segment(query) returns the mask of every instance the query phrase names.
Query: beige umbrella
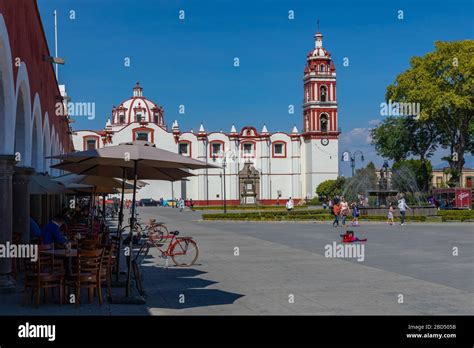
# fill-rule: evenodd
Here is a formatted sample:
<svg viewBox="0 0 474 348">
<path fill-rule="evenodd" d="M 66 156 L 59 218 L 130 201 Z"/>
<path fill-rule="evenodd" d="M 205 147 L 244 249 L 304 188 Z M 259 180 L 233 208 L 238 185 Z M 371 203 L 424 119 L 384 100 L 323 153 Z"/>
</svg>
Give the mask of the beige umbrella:
<svg viewBox="0 0 474 348">
<path fill-rule="evenodd" d="M 177 181 L 193 175 L 181 169 L 219 168 L 217 166 L 157 148 L 154 144 L 142 141 L 138 141 L 130 143 L 124 143 L 119 145 L 84 151 L 65 154 L 51 157 L 65 161 L 52 167 L 65 170 L 79 174 L 90 174 L 112 177 L 121 177 L 125 179 L 133 179 L 134 185 L 130 223 L 130 239 L 129 250 L 133 251 L 133 226 L 135 226 L 135 211 L 137 179 L 158 179 L 161 175 L 161 180 Z M 126 290 L 126 299 L 130 293 L 132 261 L 133 255 L 130 254 Z M 123 218 L 123 199 L 119 216 L 119 229 Z M 125 189 L 122 187 L 122 197 Z"/>
<path fill-rule="evenodd" d="M 61 183 L 56 181 L 47 175 L 40 173 L 34 173 L 30 178 L 28 185 L 28 189 L 30 194 L 51 194 L 74 193 L 71 190 Z"/>
<path fill-rule="evenodd" d="M 86 190 L 89 188 L 98 188 L 94 191 L 102 193 L 106 193 L 110 191 L 110 188 L 122 188 L 122 180 L 114 178 L 99 176 L 86 175 L 70 174 L 66 174 L 52 179 L 62 184 L 67 188 L 81 189 L 81 187 Z M 127 183 L 125 188 L 128 189 L 133 188 L 133 184 Z M 107 189 L 105 192 L 98 189 Z"/>
<path fill-rule="evenodd" d="M 112 146 L 96 149 L 53 156 L 50 158 L 60 159 L 66 161 L 51 167 L 73 172 L 72 173 L 113 177 L 123 177 L 123 167 L 126 171 L 126 179 L 135 179 L 135 163 L 138 162 L 137 169 L 138 178 L 146 179 L 165 180 L 178 180 L 190 175 L 189 173 L 175 169 L 187 169 L 218 168 L 218 166 L 213 165 L 158 148 L 153 144 L 143 141 L 137 141 L 129 143 L 124 143 L 116 146 Z"/>
</svg>

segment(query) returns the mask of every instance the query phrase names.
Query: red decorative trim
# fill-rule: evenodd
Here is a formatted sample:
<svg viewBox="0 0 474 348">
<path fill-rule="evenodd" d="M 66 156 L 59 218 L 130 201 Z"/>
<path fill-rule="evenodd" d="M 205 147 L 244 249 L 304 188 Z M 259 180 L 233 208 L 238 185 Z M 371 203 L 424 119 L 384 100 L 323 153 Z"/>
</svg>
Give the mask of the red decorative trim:
<svg viewBox="0 0 474 348">
<path fill-rule="evenodd" d="M 147 140 L 149 141 L 153 143 L 154 143 L 154 129 L 146 127 L 139 127 L 132 130 L 133 140 L 134 142 L 136 139 L 137 133 L 140 132 L 148 132 L 151 138 L 151 139 Z"/>
<path fill-rule="evenodd" d="M 242 128 L 239 134 L 241 138 L 242 137 L 249 138 L 255 137 L 259 137 L 260 136 L 257 131 L 255 127 L 251 126 L 246 126 Z M 250 134 L 253 130 L 254 135 L 246 134 L 244 134 L 244 132 L 246 133 L 250 132 Z"/>
<path fill-rule="evenodd" d="M 194 205 L 197 206 L 222 206 L 224 202 L 223 199 L 218 199 L 216 200 L 193 200 Z M 226 201 L 226 205 L 229 206 L 236 206 L 240 205 L 240 200 L 233 200 L 227 199 Z"/>
<path fill-rule="evenodd" d="M 279 206 L 285 206 L 288 197 L 282 197 L 282 198 L 278 200 L 276 199 L 262 199 L 258 201 L 259 203 L 259 204 L 268 206 L 269 205 L 274 205 L 276 206 L 279 202 Z M 300 198 L 294 198 L 292 197 L 293 200 L 295 205 L 296 205 L 303 200 Z"/>
<path fill-rule="evenodd" d="M 331 132 L 308 132 L 303 134 L 303 136 L 305 140 L 312 139 L 320 139 L 324 138 L 331 139 L 338 139 L 338 134 L 339 136 L 340 132 L 336 132 L 335 131 Z"/>
<path fill-rule="evenodd" d="M 192 142 L 188 140 L 180 140 L 178 143 L 178 152 L 179 150 L 179 144 L 184 143 L 188 144 L 188 154 L 182 156 L 185 156 L 192 157 Z"/>
<path fill-rule="evenodd" d="M 256 142 L 251 140 L 243 140 L 240 144 L 241 159 L 242 158 L 255 158 L 256 156 Z M 248 143 L 252 144 L 253 152 L 253 154 L 245 154 L 244 151 L 244 144 L 250 144 Z"/>
<path fill-rule="evenodd" d="M 272 144 L 272 158 L 286 158 L 287 156 L 287 143 L 284 141 L 280 140 L 278 141 L 274 141 Z M 275 154 L 275 145 L 278 144 L 283 144 L 283 148 L 284 150 L 282 155 Z"/>
<path fill-rule="evenodd" d="M 213 140 L 209 142 L 209 153 L 211 158 L 222 158 L 225 151 L 225 142 L 220 140 Z M 215 143 L 219 143 L 222 145 L 221 148 L 222 154 L 214 154 L 212 150 L 212 144 L 214 144 Z"/>
<path fill-rule="evenodd" d="M 223 206 L 223 199 L 214 199 L 212 200 L 193 200 L 193 204 L 196 206 Z M 288 197 L 286 197 L 279 200 L 275 199 L 266 199 L 258 200 L 259 205 L 272 206 L 270 205 L 277 206 L 285 206 L 286 201 Z M 240 206 L 240 200 L 235 200 L 226 199 L 226 206 Z M 293 198 L 295 205 L 303 200 L 300 198 Z"/>
<path fill-rule="evenodd" d="M 90 140 L 95 140 L 96 142 L 96 148 L 99 148 L 99 143 L 100 137 L 95 135 L 87 135 L 83 137 L 83 150 L 86 151 L 87 149 L 87 141 Z"/>
</svg>

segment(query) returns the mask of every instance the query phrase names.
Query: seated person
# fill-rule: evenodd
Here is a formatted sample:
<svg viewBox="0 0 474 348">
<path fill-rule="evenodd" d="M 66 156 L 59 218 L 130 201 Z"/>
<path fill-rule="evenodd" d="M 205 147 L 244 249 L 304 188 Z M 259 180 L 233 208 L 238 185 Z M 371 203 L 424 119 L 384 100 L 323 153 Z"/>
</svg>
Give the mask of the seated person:
<svg viewBox="0 0 474 348">
<path fill-rule="evenodd" d="M 362 242 L 366 242 L 368 238 L 360 239 L 356 237 L 355 236 L 353 231 L 347 231 L 344 235 L 340 235 L 342 238 L 342 242 L 345 243 Z"/>
<path fill-rule="evenodd" d="M 41 239 L 43 244 L 48 244 L 55 243 L 64 245 L 68 243 L 67 239 L 62 233 L 60 229 L 64 222 L 62 215 L 58 215 L 49 222 L 49 223 L 44 226 L 41 233 Z"/>
<path fill-rule="evenodd" d="M 40 228 L 37 222 L 31 217 L 30 218 L 30 237 L 31 241 L 34 241 L 40 238 L 42 233 Z"/>
</svg>

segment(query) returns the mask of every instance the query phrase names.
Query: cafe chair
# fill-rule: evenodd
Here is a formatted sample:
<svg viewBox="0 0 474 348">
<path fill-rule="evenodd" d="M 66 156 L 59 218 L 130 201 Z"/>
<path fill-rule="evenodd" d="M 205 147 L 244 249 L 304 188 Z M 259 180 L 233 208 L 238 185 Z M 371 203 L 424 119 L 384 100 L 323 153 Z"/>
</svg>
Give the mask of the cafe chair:
<svg viewBox="0 0 474 348">
<path fill-rule="evenodd" d="M 66 276 L 65 283 L 68 295 L 70 288 L 74 288 L 76 307 L 79 307 L 81 298 L 81 289 L 85 287 L 88 291 L 88 299 L 90 304 L 95 291 L 97 291 L 99 304 L 102 305 L 101 274 L 102 265 L 103 249 L 87 250 L 80 250 L 73 266 L 72 273 Z"/>
<path fill-rule="evenodd" d="M 24 294 L 23 301 L 23 306 L 25 303 L 26 297 L 30 288 L 32 292 L 32 298 L 36 298 L 35 307 L 39 307 L 41 296 L 41 290 L 44 290 L 44 301 L 45 303 L 48 296 L 48 289 L 59 288 L 59 305 L 64 302 L 63 290 L 64 286 L 64 270 L 57 272 L 55 266 L 54 255 L 49 255 L 39 252 L 38 259 L 34 262 L 27 258 L 24 263 L 25 267 Z"/>
</svg>

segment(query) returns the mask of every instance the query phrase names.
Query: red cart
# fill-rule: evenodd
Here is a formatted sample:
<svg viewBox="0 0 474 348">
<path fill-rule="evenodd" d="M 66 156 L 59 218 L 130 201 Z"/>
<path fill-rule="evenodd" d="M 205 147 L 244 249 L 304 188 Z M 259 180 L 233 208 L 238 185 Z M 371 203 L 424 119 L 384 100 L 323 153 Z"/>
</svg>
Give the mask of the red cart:
<svg viewBox="0 0 474 348">
<path fill-rule="evenodd" d="M 472 202 L 472 192 L 471 188 L 456 188 L 446 188 L 432 189 L 433 197 L 438 206 L 443 209 L 470 209 Z"/>
</svg>

